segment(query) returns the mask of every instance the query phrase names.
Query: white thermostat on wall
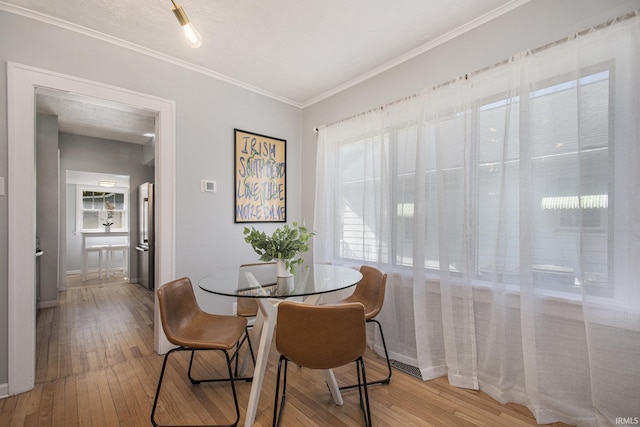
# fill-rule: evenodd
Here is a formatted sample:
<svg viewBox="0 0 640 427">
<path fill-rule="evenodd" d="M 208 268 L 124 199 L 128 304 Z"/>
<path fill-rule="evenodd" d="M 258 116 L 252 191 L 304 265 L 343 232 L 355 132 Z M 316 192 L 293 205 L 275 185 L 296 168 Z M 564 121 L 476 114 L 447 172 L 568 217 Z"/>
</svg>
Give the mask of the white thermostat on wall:
<svg viewBox="0 0 640 427">
<path fill-rule="evenodd" d="M 201 183 L 201 190 L 204 194 L 206 192 L 215 193 L 217 190 L 217 185 L 216 181 L 206 180 L 202 180 Z"/>
</svg>

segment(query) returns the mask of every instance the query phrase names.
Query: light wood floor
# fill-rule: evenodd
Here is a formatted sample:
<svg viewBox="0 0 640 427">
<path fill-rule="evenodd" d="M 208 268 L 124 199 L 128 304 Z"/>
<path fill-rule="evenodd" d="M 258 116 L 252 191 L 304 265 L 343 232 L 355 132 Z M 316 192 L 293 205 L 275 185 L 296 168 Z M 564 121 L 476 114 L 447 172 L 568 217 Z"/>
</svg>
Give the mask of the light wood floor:
<svg viewBox="0 0 640 427">
<path fill-rule="evenodd" d="M 68 290 L 60 294 L 58 307 L 39 310 L 37 318 L 37 355 L 36 386 L 32 391 L 0 400 L 0 426 L 148 426 L 151 406 L 163 357 L 153 352 L 153 294 L 136 284 L 128 284 L 119 279 L 89 281 L 79 285 L 70 278 Z M 370 397 L 374 426 L 537 426 L 528 409 L 516 404 L 501 405 L 483 393 L 451 387 L 445 378 L 424 382 L 394 369 L 391 385 L 370 387 Z M 223 423 L 232 420 L 233 404 L 228 383 L 192 385 L 186 379 L 187 353 L 180 353 L 170 358 L 157 415 L 160 423 L 173 424 Z M 291 366 L 289 370 L 287 401 L 283 421 L 283 426 L 361 426 L 362 420 L 356 391 L 344 392 L 345 406 L 334 406 L 321 373 Z M 270 426 L 272 421 L 273 401 L 278 356 L 273 345 L 255 425 Z M 196 364 L 201 375 L 222 375 L 225 368 L 221 357 L 212 353 L 195 359 L 201 362 Z M 373 353 L 368 351 L 366 362 L 368 379 L 381 378 L 387 365 Z M 240 426 L 243 421 L 251 383 L 237 382 L 241 411 Z M 353 367 L 335 370 L 339 383 L 352 382 L 355 372 Z"/>
</svg>

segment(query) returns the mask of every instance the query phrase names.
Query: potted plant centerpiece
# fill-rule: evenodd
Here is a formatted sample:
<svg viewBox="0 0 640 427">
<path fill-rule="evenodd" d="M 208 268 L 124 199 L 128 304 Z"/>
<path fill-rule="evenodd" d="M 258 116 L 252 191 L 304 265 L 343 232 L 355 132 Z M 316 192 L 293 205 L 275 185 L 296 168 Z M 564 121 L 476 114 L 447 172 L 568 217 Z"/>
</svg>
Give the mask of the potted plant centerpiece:
<svg viewBox="0 0 640 427">
<path fill-rule="evenodd" d="M 105 203 L 105 207 L 107 212 L 107 216 L 104 222 L 103 221 L 103 225 L 105 228 L 105 232 L 110 232 L 110 227 L 114 224 L 113 219 L 115 207 L 113 205 L 110 201 L 106 201 Z"/>
<path fill-rule="evenodd" d="M 257 230 L 253 227 L 249 228 L 244 228 L 245 241 L 250 244 L 256 253 L 260 256 L 260 260 L 267 262 L 275 260 L 278 266 L 278 277 L 288 277 L 295 273 L 295 266 L 303 262 L 303 260 L 300 255 L 308 251 L 311 237 L 316 233 L 309 230 L 303 223 L 293 222 L 291 226 L 286 225 L 282 228 L 277 228 L 271 236 L 262 231 Z"/>
</svg>

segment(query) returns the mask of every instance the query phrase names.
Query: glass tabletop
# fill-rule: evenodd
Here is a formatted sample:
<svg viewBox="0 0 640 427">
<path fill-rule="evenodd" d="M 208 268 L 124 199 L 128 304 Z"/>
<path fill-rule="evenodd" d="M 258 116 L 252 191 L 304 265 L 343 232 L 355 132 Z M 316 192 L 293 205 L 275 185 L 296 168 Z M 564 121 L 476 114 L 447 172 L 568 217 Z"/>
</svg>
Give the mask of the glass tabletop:
<svg viewBox="0 0 640 427">
<path fill-rule="evenodd" d="M 289 278 L 277 277 L 277 268 L 275 263 L 263 263 L 259 264 L 249 264 L 234 268 L 220 270 L 209 274 L 200 279 L 198 283 L 199 287 L 205 291 L 220 295 L 236 297 L 259 298 L 271 298 L 307 296 L 337 291 L 354 285 L 362 279 L 361 273 L 357 270 L 346 267 L 322 264 L 303 264 L 296 266 L 296 274 Z"/>
</svg>

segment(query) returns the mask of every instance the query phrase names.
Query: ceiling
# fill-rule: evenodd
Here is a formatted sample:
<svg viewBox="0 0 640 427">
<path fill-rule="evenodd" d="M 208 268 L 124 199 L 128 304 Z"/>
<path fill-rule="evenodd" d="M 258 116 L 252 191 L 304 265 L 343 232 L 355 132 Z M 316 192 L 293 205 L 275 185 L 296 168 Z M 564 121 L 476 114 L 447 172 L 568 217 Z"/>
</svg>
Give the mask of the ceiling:
<svg viewBox="0 0 640 427">
<path fill-rule="evenodd" d="M 155 114 L 141 109 L 108 101 L 50 89 L 38 88 L 36 92 L 36 109 L 38 113 L 57 115 L 59 132 L 138 144 L 144 144 L 152 140 L 155 135 Z"/>
<path fill-rule="evenodd" d="M 172 10 L 171 0 L 0 0 L 0 8 L 57 25 L 149 54 L 299 107 L 304 108 L 390 68 L 524 4 L 529 0 L 290 0 L 177 0 L 203 38 L 203 45 L 196 49 L 188 46 Z M 67 100 L 58 107 L 74 110 L 74 101 Z M 49 99 L 42 103 L 55 110 L 55 100 Z"/>
</svg>

